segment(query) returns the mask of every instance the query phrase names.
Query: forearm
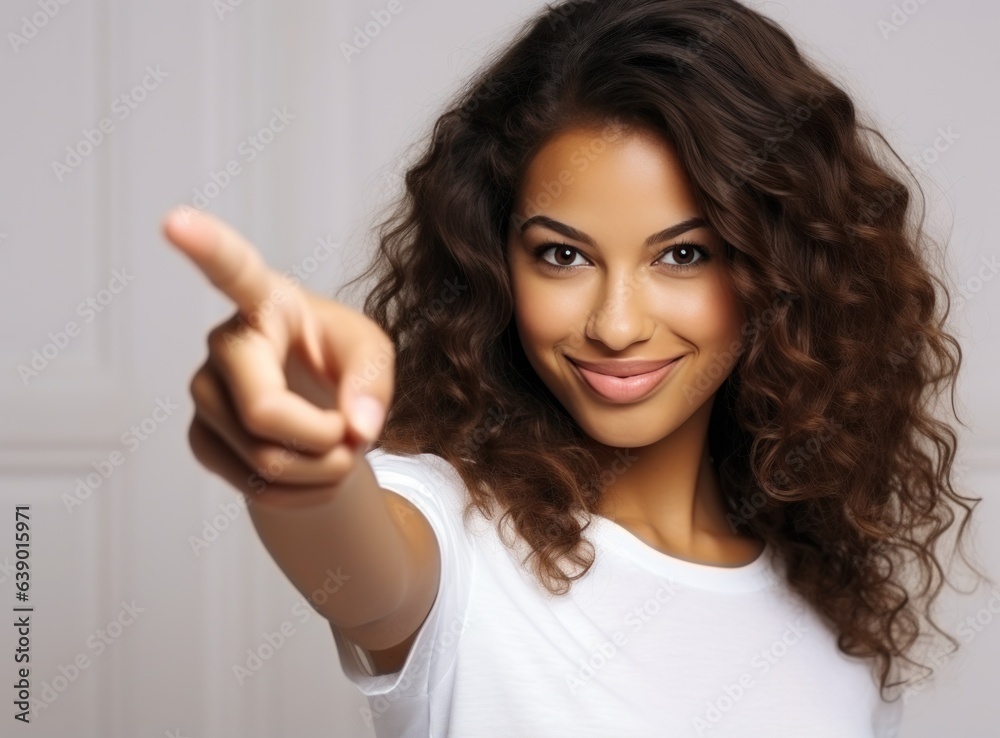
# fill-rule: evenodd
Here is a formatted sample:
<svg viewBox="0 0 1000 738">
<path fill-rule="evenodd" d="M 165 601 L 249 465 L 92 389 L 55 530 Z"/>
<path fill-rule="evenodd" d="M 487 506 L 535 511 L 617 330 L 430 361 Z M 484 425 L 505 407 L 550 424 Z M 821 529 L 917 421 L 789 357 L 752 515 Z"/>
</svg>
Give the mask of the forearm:
<svg viewBox="0 0 1000 738">
<path fill-rule="evenodd" d="M 367 459 L 361 458 L 347 477 L 339 485 L 307 494 L 315 495 L 308 504 L 285 505 L 251 501 L 248 508 L 257 533 L 275 561 L 294 586 L 309 600 L 317 611 L 334 624 L 345 629 L 356 628 L 383 618 L 396 611 L 406 593 L 409 564 L 403 535 L 391 517 L 384 496 Z"/>
</svg>

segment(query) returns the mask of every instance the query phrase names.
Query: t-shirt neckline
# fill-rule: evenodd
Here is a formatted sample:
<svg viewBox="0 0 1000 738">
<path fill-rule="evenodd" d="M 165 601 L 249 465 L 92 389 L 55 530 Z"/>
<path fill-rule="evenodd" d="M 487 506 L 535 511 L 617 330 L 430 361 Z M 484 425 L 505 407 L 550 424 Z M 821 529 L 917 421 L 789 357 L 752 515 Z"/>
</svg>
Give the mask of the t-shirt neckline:
<svg viewBox="0 0 1000 738">
<path fill-rule="evenodd" d="M 774 567 L 774 548 L 768 541 L 757 558 L 746 564 L 737 566 L 715 565 L 696 562 L 670 555 L 651 546 L 616 522 L 593 512 L 591 516 L 592 523 L 588 528 L 613 549 L 649 571 L 679 583 L 704 589 L 733 592 L 761 589 L 776 583 L 779 579 Z"/>
</svg>

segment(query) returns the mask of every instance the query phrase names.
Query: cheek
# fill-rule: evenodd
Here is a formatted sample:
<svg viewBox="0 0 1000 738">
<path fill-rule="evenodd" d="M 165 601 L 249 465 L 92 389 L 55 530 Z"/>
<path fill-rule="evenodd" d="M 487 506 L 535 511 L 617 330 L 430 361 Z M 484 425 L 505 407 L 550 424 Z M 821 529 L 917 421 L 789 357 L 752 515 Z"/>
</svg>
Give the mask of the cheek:
<svg viewBox="0 0 1000 738">
<path fill-rule="evenodd" d="M 711 357 L 713 362 L 723 364 L 727 372 L 732 368 L 739 355 L 743 339 L 743 328 L 744 320 L 742 308 L 726 284 L 719 283 L 713 290 L 706 292 L 703 310 L 705 321 L 701 339 L 707 357 Z"/>
<path fill-rule="evenodd" d="M 668 295 L 668 299 L 660 304 L 659 315 L 676 332 L 696 345 L 707 347 L 719 344 L 728 344 L 742 333 L 743 315 L 741 307 L 723 278 L 714 274 L 710 278 L 695 280 Z"/>
<path fill-rule="evenodd" d="M 523 275 L 513 279 L 512 283 L 515 303 L 514 311 L 522 341 L 536 351 L 543 351 L 565 340 L 572 331 L 573 311 L 568 294 L 557 286 L 531 275 Z"/>
</svg>

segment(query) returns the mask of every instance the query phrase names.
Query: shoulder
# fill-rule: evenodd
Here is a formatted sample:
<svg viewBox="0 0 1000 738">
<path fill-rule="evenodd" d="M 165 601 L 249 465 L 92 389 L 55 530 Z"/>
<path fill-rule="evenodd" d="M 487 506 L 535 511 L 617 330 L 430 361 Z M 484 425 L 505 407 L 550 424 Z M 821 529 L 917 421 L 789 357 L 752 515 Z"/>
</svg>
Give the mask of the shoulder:
<svg viewBox="0 0 1000 738">
<path fill-rule="evenodd" d="M 468 497 L 464 482 L 452 464 L 442 457 L 433 453 L 409 454 L 397 454 L 377 447 L 366 453 L 366 458 L 380 486 L 400 493 L 410 499 L 416 496 L 458 511 L 464 508 Z"/>
<path fill-rule="evenodd" d="M 382 448 L 375 448 L 366 453 L 366 458 L 376 474 L 380 473 L 411 474 L 416 479 L 426 482 L 434 481 L 443 483 L 449 486 L 464 486 L 460 476 L 452 464 L 442 457 L 433 453 L 410 454 L 401 454 L 388 451 Z"/>
</svg>

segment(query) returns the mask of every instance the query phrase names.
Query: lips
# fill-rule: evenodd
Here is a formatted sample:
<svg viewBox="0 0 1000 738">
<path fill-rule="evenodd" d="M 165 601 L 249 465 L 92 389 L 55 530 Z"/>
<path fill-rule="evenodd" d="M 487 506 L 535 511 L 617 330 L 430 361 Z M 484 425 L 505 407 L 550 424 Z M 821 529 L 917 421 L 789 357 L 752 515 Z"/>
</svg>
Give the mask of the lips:
<svg viewBox="0 0 1000 738">
<path fill-rule="evenodd" d="M 569 360 L 585 384 L 604 399 L 614 402 L 630 402 L 640 399 L 648 394 L 668 376 L 682 357 L 676 357 L 670 360 L 636 360 L 612 362 L 589 362 L 573 359 Z"/>
<path fill-rule="evenodd" d="M 586 361 L 578 359 L 569 359 L 574 363 L 590 371 L 617 377 L 625 377 L 648 373 L 661 368 L 679 357 L 674 357 L 673 359 L 657 360 L 640 360 L 636 359 L 625 360 Z"/>
</svg>

